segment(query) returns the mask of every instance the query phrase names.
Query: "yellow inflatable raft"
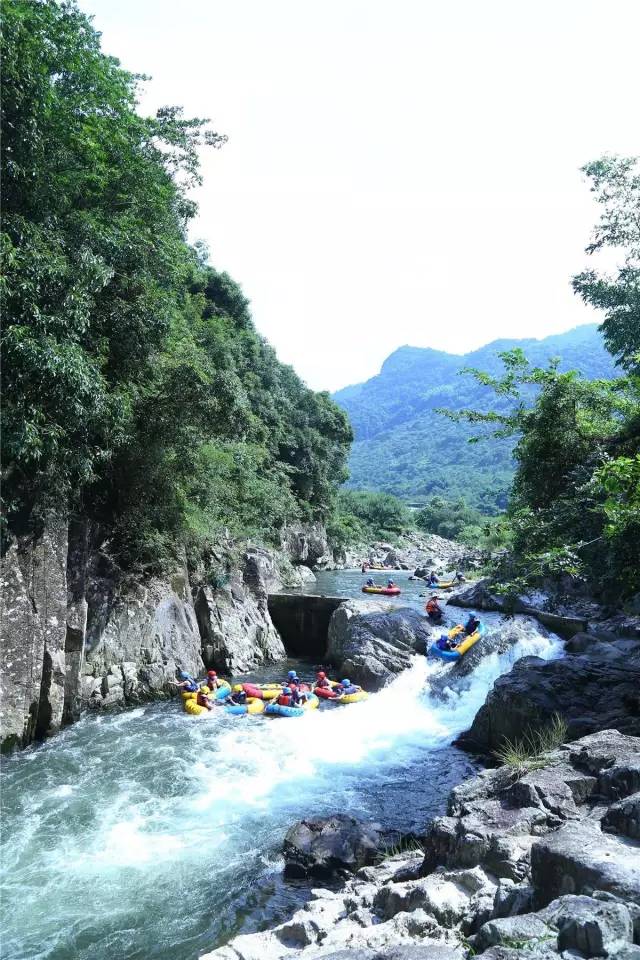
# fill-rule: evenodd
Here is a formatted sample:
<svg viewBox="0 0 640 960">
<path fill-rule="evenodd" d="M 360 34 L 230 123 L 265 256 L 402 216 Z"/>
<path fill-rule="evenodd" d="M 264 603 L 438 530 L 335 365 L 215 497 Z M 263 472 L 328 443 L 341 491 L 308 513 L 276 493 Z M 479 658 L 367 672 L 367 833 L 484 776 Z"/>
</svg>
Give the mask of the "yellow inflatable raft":
<svg viewBox="0 0 640 960">
<path fill-rule="evenodd" d="M 182 691 L 183 707 L 185 712 L 192 716 L 196 716 L 209 712 L 206 707 L 200 706 L 197 702 L 197 691 Z M 231 687 L 227 680 L 219 683 L 215 698 L 217 700 L 223 699 L 231 693 Z M 204 686 L 199 689 L 206 694 L 210 692 L 208 687 Z"/>
<path fill-rule="evenodd" d="M 368 699 L 369 695 L 365 690 L 359 690 L 358 692 L 340 697 L 334 701 L 337 704 L 348 704 L 360 702 Z"/>
</svg>

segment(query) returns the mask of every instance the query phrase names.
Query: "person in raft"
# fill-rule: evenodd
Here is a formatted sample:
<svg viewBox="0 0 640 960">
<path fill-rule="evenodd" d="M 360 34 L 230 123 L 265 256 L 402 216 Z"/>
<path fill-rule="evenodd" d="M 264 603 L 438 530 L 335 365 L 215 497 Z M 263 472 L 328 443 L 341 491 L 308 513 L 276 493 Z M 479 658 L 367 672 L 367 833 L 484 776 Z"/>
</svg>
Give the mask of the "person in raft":
<svg viewBox="0 0 640 960">
<path fill-rule="evenodd" d="M 351 683 L 350 679 L 347 678 L 342 680 L 335 690 L 339 698 L 358 693 L 362 688 L 359 686 Z"/>
<path fill-rule="evenodd" d="M 366 582 L 366 586 L 369 587 L 374 587 L 375 585 L 373 578 L 369 577 Z"/>
<path fill-rule="evenodd" d="M 393 580 L 394 579 L 389 579 L 387 585 L 387 589 L 390 589 L 395 588 L 395 584 Z"/>
<path fill-rule="evenodd" d="M 464 631 L 467 636 L 471 636 L 477 630 L 480 625 L 480 621 L 477 617 L 475 613 L 471 613 L 467 622 L 464 627 Z"/>
<path fill-rule="evenodd" d="M 446 651 L 455 650 L 458 644 L 458 641 L 456 637 L 449 638 L 446 634 L 443 634 L 437 642 L 437 647 L 441 650 Z"/>
<path fill-rule="evenodd" d="M 292 707 L 298 707 L 301 703 L 301 696 L 297 689 L 285 686 L 276 700 L 277 705 Z"/>
<path fill-rule="evenodd" d="M 232 689 L 232 693 L 225 699 L 226 703 L 234 705 L 245 705 L 247 700 L 247 694 L 242 685 L 243 684 L 235 684 Z"/>
<path fill-rule="evenodd" d="M 208 710 L 213 710 L 213 704 L 210 700 L 208 695 L 211 691 L 206 685 L 199 688 L 197 693 L 196 700 L 198 706 L 204 707 Z"/>
<path fill-rule="evenodd" d="M 298 697 L 303 704 L 308 699 L 306 691 L 301 691 L 300 687 L 302 682 L 295 671 L 291 670 L 288 674 L 287 684 Z"/>
<path fill-rule="evenodd" d="M 433 594 L 426 604 L 426 611 L 429 619 L 434 622 L 439 622 L 442 620 L 443 612 L 439 604 L 439 597 L 435 594 Z"/>
<path fill-rule="evenodd" d="M 363 574 L 367 572 L 369 568 L 369 564 L 365 561 L 364 560 L 361 567 L 361 571 Z"/>
<path fill-rule="evenodd" d="M 429 586 L 433 586 L 438 585 L 439 581 L 435 571 L 431 571 L 428 578 L 427 577 L 427 582 Z"/>
<path fill-rule="evenodd" d="M 454 579 L 456 582 L 461 583 L 466 581 L 466 580 L 465 576 L 460 572 L 458 570 L 455 574 Z"/>
<path fill-rule="evenodd" d="M 215 693 L 221 685 L 215 670 L 209 670 L 207 673 L 207 677 L 205 682 L 208 687 L 210 691 Z"/>
<path fill-rule="evenodd" d="M 197 692 L 199 688 L 197 683 L 191 675 L 184 671 L 179 672 L 180 681 L 169 681 L 174 685 L 188 692 Z"/>
<path fill-rule="evenodd" d="M 319 671 L 316 675 L 316 687 L 324 689 L 331 689 L 331 684 L 326 675 L 325 671 Z"/>
</svg>

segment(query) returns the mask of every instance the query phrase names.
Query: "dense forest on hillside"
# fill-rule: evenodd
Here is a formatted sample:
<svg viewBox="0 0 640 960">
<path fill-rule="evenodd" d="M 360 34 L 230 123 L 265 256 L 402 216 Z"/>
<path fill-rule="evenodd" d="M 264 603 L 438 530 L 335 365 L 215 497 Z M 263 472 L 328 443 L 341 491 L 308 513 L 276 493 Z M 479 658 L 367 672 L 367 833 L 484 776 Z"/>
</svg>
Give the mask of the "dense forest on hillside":
<svg viewBox="0 0 640 960">
<path fill-rule="evenodd" d="M 99 35 L 75 4 L 41 0 L 5 0 L 2 25 L 3 311 L 3 463 L 4 533 L 27 529 L 48 510 L 90 517 L 118 563 L 153 569 L 170 562 L 185 544 L 198 553 L 226 527 L 234 535 L 276 539 L 285 520 L 327 519 L 344 472 L 352 432 L 345 415 L 324 393 L 311 392 L 255 331 L 244 295 L 234 280 L 208 266 L 205 252 L 186 243 L 186 227 L 196 211 L 191 189 L 200 183 L 198 155 L 201 146 L 222 147 L 226 138 L 210 129 L 206 120 L 186 119 L 178 107 L 166 107 L 150 118 L 136 112 L 139 79 L 101 52 Z"/>
<path fill-rule="evenodd" d="M 520 346 L 534 365 L 545 365 L 554 355 L 561 358 L 560 370 L 578 370 L 588 379 L 613 377 L 616 373 L 613 358 L 607 351 L 595 323 L 540 340 L 500 340 L 462 356 L 425 348 L 401 347 L 386 360 L 379 374 L 366 382 L 334 393 L 334 398 L 348 413 L 356 435 L 350 460 L 350 487 L 366 490 L 381 490 L 420 504 L 435 496 L 453 502 L 464 496 L 469 506 L 491 516 L 505 509 L 515 466 L 512 455 L 513 441 L 507 438 L 488 444 L 468 445 L 475 432 L 464 423 L 453 423 L 436 414 L 439 408 L 462 409 L 488 403 L 497 412 L 506 412 L 512 399 L 502 396 L 487 397 L 487 390 L 473 378 L 463 374 L 467 367 L 477 367 L 497 375 L 501 368 L 500 353 Z"/>
</svg>

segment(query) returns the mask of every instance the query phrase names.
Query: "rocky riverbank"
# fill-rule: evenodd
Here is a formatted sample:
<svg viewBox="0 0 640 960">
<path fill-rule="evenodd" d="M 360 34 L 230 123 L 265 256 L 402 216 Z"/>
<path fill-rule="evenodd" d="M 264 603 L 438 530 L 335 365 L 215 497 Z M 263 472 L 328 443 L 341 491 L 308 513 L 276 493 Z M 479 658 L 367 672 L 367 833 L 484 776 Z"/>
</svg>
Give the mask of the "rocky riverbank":
<svg viewBox="0 0 640 960">
<path fill-rule="evenodd" d="M 377 865 L 359 866 L 363 857 L 369 863 L 377 828 L 366 824 L 359 833 L 352 822 L 330 821 L 297 827 L 284 848 L 288 861 L 299 857 L 302 845 L 307 869 L 318 863 L 357 871 L 339 890 L 316 888 L 309 902 L 286 922 L 265 932 L 236 937 L 229 944 L 206 955 L 206 960 L 283 960 L 287 958 L 402 958 L 424 960 L 458 960 L 480 954 L 488 960 L 547 960 L 601 956 L 629 960 L 640 955 L 640 899 L 640 739 L 606 729 L 549 752 L 534 768 L 518 772 L 508 766 L 486 771 L 452 791 L 446 815 L 435 819 L 427 828 L 423 848 L 384 857 Z"/>
<path fill-rule="evenodd" d="M 488 559 L 484 554 L 466 545 L 432 534 L 423 534 L 412 532 L 401 536 L 395 544 L 383 541 L 354 545 L 341 553 L 337 552 L 333 559 L 327 556 L 323 561 L 318 563 L 318 569 L 344 569 L 359 568 L 363 562 L 392 569 L 429 572 L 433 568 L 439 575 L 456 570 L 476 570 Z"/>
<path fill-rule="evenodd" d="M 566 741 L 554 749 L 532 751 L 457 786 L 450 795 L 446 814 L 426 824 L 419 851 L 412 836 L 408 851 L 389 854 L 382 824 L 358 824 L 339 815 L 320 821 L 304 821 L 290 829 L 283 851 L 288 875 L 313 877 L 332 885 L 315 889 L 308 903 L 287 921 L 265 932 L 240 936 L 205 957 L 209 960 L 273 960 L 317 958 L 461 960 L 480 954 L 488 960 L 565 960 L 601 956 L 627 960 L 640 959 L 640 640 L 622 637 L 605 640 L 592 633 L 579 633 L 567 642 L 566 657 L 549 661 L 527 656 L 497 681 L 460 744 L 495 759 L 494 751 L 509 739 L 520 741 L 545 728 L 555 713 L 564 720 Z M 351 673 L 379 686 L 389 681 L 385 672 L 400 672 L 428 639 L 428 627 L 409 610 L 385 610 L 380 604 L 351 601 L 336 610 L 330 628 L 330 646 L 335 659 Z M 502 651 L 526 635 L 528 620 L 507 618 L 492 633 L 490 650 Z"/>
<path fill-rule="evenodd" d="M 40 531 L 14 538 L 3 557 L 0 583 L 1 673 L 0 742 L 4 751 L 52 735 L 87 709 L 120 708 L 171 694 L 177 669 L 197 674 L 210 667 L 230 673 L 240 673 L 286 656 L 283 643 L 272 623 L 267 604 L 267 595 L 286 586 L 299 586 L 315 577 L 308 567 L 328 550 L 325 530 L 318 524 L 284 530 L 281 550 L 269 550 L 223 538 L 215 551 L 194 570 L 184 561 L 163 577 L 126 574 L 116 566 L 98 532 L 83 522 L 51 517 Z"/>
</svg>

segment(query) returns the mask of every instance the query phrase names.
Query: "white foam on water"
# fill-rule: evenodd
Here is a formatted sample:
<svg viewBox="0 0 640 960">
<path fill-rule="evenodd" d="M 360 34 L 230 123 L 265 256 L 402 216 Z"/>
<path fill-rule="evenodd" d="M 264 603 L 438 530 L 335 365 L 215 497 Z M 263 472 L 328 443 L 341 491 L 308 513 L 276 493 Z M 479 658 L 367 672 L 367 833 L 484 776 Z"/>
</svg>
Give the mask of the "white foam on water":
<svg viewBox="0 0 640 960">
<path fill-rule="evenodd" d="M 503 655 L 488 654 L 470 676 L 457 680 L 453 667 L 420 657 L 388 687 L 361 703 L 312 711 L 299 718 L 230 717 L 221 710 L 201 723 L 181 712 L 178 704 L 141 708 L 116 716 L 87 717 L 39 750 L 8 761 L 3 776 L 6 820 L 3 838 L 2 870 L 6 881 L 5 908 L 6 939 L 17 958 L 20 938 L 30 937 L 22 956 L 54 956 L 59 960 L 105 960 L 112 956 L 165 956 L 177 960 L 198 955 L 184 928 L 219 908 L 251 856 L 264 865 L 290 822 L 315 811 L 367 810 L 368 792 L 388 790 L 390 771 L 401 786 L 405 767 L 416 766 L 428 751 L 439 751 L 470 724 L 492 683 L 520 656 L 531 654 L 547 658 L 560 655 L 560 642 L 534 634 Z M 114 947 L 114 932 L 129 937 L 130 951 L 119 940 Z M 443 693 L 431 693 L 431 684 L 441 689 L 443 676 L 451 679 Z M 83 931 L 82 948 L 72 941 L 79 928 Z M 155 952 L 159 942 L 167 944 L 165 953 Z"/>
</svg>

